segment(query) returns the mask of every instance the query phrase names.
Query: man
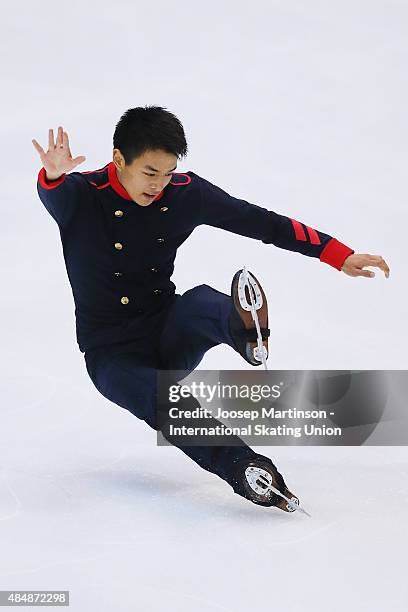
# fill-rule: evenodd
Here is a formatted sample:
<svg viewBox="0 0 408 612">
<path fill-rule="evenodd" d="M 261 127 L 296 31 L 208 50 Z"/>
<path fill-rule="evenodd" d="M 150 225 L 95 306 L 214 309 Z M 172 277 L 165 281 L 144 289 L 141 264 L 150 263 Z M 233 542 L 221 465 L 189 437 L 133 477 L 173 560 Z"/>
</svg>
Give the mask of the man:
<svg viewBox="0 0 408 612">
<path fill-rule="evenodd" d="M 254 275 L 250 277 L 260 325 L 258 332 L 248 316 L 249 293 L 244 295 L 242 270 L 234 276 L 230 297 L 206 285 L 195 287 L 181 295 L 175 293 L 175 285 L 170 280 L 177 250 L 197 226 L 206 224 L 315 258 L 351 276 L 373 277 L 374 273 L 363 268 L 377 266 L 389 277 L 389 269 L 382 257 L 357 253 L 334 238 L 295 220 L 233 197 L 194 172 L 176 173 L 177 161 L 188 153 L 183 126 L 174 115 L 162 107 L 148 106 L 126 110 L 116 126 L 113 139 L 113 160 L 98 170 L 83 172 L 72 171 L 85 160 L 84 156 L 72 157 L 67 134 L 60 125 L 55 143 L 53 129 L 49 130 L 48 151 L 44 151 L 36 140 L 32 140 L 43 165 L 38 176 L 37 188 L 40 199 L 59 226 L 65 262 L 75 304 L 77 341 L 93 383 L 104 396 L 166 435 L 167 420 L 158 419 L 158 414 L 167 415 L 169 406 L 159 399 L 156 382 L 157 370 L 182 370 L 190 373 L 199 363 L 208 349 L 221 343 L 227 343 L 253 365 L 260 365 L 267 355 L 269 334 L 266 297 Z M 233 487 L 235 492 L 258 504 L 292 511 L 298 500 L 287 488 L 283 478 L 269 458 L 256 453 L 241 441 L 222 446 L 177 446 L 200 466 L 218 475 Z M 197 401 L 191 396 L 179 400 L 180 409 L 197 407 Z M 288 503 L 273 487 L 293 502 Z"/>
</svg>

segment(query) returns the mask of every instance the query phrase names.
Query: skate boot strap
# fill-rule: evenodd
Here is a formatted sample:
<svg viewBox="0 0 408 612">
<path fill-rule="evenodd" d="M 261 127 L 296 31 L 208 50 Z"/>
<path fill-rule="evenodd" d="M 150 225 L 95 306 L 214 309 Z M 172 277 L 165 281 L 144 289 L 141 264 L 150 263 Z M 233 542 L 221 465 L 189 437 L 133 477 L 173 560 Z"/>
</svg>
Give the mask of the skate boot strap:
<svg viewBox="0 0 408 612">
<path fill-rule="evenodd" d="M 244 337 L 247 341 L 252 342 L 256 342 L 258 337 L 257 334 L 256 328 L 251 328 L 253 329 L 248 329 L 238 330 L 234 333 L 239 336 Z M 262 340 L 266 340 L 270 335 L 270 329 L 268 328 L 260 328 Z"/>
</svg>

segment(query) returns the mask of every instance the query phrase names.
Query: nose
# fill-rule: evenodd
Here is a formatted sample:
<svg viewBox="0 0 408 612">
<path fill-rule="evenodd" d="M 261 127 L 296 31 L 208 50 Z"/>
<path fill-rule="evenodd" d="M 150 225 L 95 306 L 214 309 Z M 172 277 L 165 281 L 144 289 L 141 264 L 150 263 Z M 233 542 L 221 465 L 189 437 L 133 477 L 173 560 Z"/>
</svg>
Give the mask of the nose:
<svg viewBox="0 0 408 612">
<path fill-rule="evenodd" d="M 167 185 L 171 179 L 171 177 L 170 176 L 168 180 L 164 180 L 160 183 L 156 182 L 155 184 L 151 184 L 149 188 L 151 193 L 160 193 Z"/>
</svg>

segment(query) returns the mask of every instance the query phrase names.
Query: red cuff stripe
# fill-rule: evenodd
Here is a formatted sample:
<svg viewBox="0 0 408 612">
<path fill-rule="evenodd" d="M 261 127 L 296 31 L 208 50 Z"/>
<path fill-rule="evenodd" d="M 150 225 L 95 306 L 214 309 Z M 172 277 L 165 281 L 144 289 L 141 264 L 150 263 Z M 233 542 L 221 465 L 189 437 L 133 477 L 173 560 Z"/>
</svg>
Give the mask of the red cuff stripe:
<svg viewBox="0 0 408 612">
<path fill-rule="evenodd" d="M 302 225 L 300 222 L 293 219 L 290 219 L 293 225 L 295 233 L 296 239 L 299 240 L 306 241 L 307 239 Z"/>
<path fill-rule="evenodd" d="M 38 180 L 40 185 L 47 190 L 52 189 L 60 185 L 65 179 L 65 173 L 58 179 L 52 182 L 47 182 L 46 176 L 46 172 L 45 168 L 41 168 L 38 175 Z"/>
<path fill-rule="evenodd" d="M 345 260 L 350 254 L 354 253 L 354 250 L 340 242 L 333 237 L 326 245 L 322 251 L 320 255 L 320 261 L 328 264 L 340 271 L 343 265 Z"/>
<path fill-rule="evenodd" d="M 308 227 L 310 226 L 306 226 L 310 239 L 311 244 L 321 244 L 321 242 L 317 233 L 315 229 Z"/>
</svg>

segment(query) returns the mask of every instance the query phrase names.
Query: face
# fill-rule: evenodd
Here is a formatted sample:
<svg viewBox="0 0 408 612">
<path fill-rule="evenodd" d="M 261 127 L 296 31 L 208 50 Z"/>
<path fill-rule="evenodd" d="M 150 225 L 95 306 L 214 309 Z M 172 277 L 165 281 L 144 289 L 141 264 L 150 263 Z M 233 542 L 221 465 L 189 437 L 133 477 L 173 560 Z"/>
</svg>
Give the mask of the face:
<svg viewBox="0 0 408 612">
<path fill-rule="evenodd" d="M 166 152 L 162 150 L 151 150 L 147 151 L 137 158 L 129 165 L 125 165 L 125 161 L 119 149 L 113 149 L 113 158 L 117 171 L 118 178 L 120 182 L 135 202 L 142 206 L 147 206 L 151 204 L 154 199 L 168 184 L 172 177 L 172 173 L 177 169 L 177 156 Z"/>
</svg>

